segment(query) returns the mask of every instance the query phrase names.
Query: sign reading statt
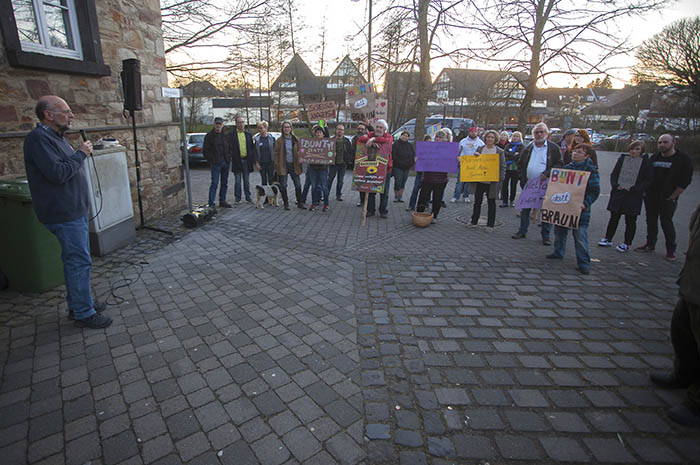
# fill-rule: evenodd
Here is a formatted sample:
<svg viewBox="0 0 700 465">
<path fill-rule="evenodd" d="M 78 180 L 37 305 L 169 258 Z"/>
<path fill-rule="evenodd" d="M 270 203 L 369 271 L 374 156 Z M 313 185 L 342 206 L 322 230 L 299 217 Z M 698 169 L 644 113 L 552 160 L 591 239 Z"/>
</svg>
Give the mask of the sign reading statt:
<svg viewBox="0 0 700 465">
<path fill-rule="evenodd" d="M 358 142 L 356 151 L 355 164 L 353 174 L 352 189 L 360 192 L 379 193 L 383 193 L 387 172 L 388 162 L 391 151 L 391 143 L 385 143 L 378 147 L 368 147 L 364 144 Z"/>
<path fill-rule="evenodd" d="M 579 220 L 581 215 L 587 183 L 591 172 L 552 168 L 549 181 L 541 209 L 542 221 L 571 229 L 578 229 Z"/>
<path fill-rule="evenodd" d="M 311 103 L 306 105 L 309 121 L 316 121 L 332 119 L 336 118 L 337 103 L 334 101 L 324 101 L 326 102 L 315 103 Z"/>
<path fill-rule="evenodd" d="M 318 139 L 300 138 L 300 144 L 299 155 L 302 162 L 304 163 L 329 165 L 334 164 L 335 156 L 335 139 L 324 138 L 322 139 Z"/>
<path fill-rule="evenodd" d="M 478 156 L 472 155 L 465 155 L 461 156 L 461 161 L 460 182 L 498 182 L 500 177 L 500 156 L 497 154 L 483 154 Z"/>
</svg>

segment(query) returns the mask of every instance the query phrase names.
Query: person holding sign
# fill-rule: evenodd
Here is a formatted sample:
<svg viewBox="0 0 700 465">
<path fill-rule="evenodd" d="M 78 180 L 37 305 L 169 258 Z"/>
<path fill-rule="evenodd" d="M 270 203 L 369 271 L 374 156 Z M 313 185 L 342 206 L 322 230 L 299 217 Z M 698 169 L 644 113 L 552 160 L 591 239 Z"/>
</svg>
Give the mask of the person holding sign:
<svg viewBox="0 0 700 465">
<path fill-rule="evenodd" d="M 556 144 L 548 142 L 549 129 L 545 123 L 538 123 L 533 127 L 532 134 L 534 139 L 532 143 L 525 148 L 521 153 L 519 167 L 521 189 L 524 188 L 529 180 L 539 176 L 542 182 L 549 178 L 552 167 L 562 167 L 562 156 L 559 148 Z M 511 237 L 514 239 L 520 239 L 525 238 L 528 230 L 530 219 L 531 209 L 527 208 L 521 210 L 520 217 L 520 229 Z M 541 228 L 542 243 L 546 246 L 551 245 L 550 236 L 552 224 L 548 223 L 542 223 Z"/>
<path fill-rule="evenodd" d="M 591 159 L 594 149 L 590 144 L 578 144 L 572 155 L 572 162 L 563 167 L 568 170 L 585 171 L 591 172 L 586 185 L 581 214 L 578 221 L 578 228 L 571 228 L 574 239 L 578 269 L 581 274 L 590 274 L 590 261 L 588 234 L 587 230 L 590 220 L 591 205 L 596 201 L 600 193 L 600 177 L 597 168 Z M 554 251 L 545 257 L 549 259 L 562 259 L 565 253 L 568 232 L 569 228 L 562 226 L 554 225 L 555 238 Z M 560 182 L 552 177 L 549 184 Z M 545 226 L 543 214 L 543 228 Z"/>
<path fill-rule="evenodd" d="M 468 131 L 468 135 L 460 141 L 460 148 L 458 156 L 467 155 L 473 155 L 477 150 L 485 145 L 483 141 L 478 136 L 480 128 L 473 126 Z M 463 194 L 464 197 L 464 201 L 469 203 L 469 183 L 465 182 L 461 182 L 458 177 L 454 190 L 453 197 L 450 202 L 454 203 L 458 201 Z M 458 162 L 460 161 L 458 157 Z"/>
<path fill-rule="evenodd" d="M 652 180 L 653 173 L 650 161 L 644 152 L 645 146 L 642 141 L 636 140 L 631 143 L 628 148 L 628 154 L 621 154 L 610 176 L 612 188 L 607 208 L 611 214 L 607 227 L 605 237 L 597 244 L 602 247 L 609 247 L 613 245 L 612 241 L 618 226 L 620 218 L 624 215 L 626 224 L 624 238 L 624 242 L 617 246 L 616 250 L 623 253 L 629 250 L 635 235 L 637 217 L 640 213 L 644 194 Z"/>
<path fill-rule="evenodd" d="M 487 227 L 486 231 L 492 232 L 495 225 L 496 209 L 496 200 L 498 197 L 501 186 L 505 176 L 505 158 L 503 150 L 496 145 L 499 139 L 499 135 L 497 131 L 491 130 L 487 130 L 484 135 L 485 146 L 481 147 L 475 152 L 474 157 L 478 157 L 481 155 L 491 155 L 498 154 L 498 181 L 486 182 L 478 182 L 472 183 L 474 194 L 474 201 L 473 210 L 470 227 L 477 226 L 481 211 L 481 207 L 484 195 L 486 195 L 488 207 Z"/>
<path fill-rule="evenodd" d="M 284 121 L 282 124 L 282 136 L 277 139 L 274 144 L 274 167 L 280 184 L 280 188 L 285 210 L 289 210 L 289 206 L 287 190 L 287 174 L 291 176 L 295 189 L 297 204 L 298 208 L 304 208 L 302 200 L 302 193 L 301 189 L 300 176 L 302 172 L 302 166 L 299 155 L 299 141 L 292 131 L 292 125 L 290 121 Z"/>
<path fill-rule="evenodd" d="M 329 192 L 328 183 L 328 167 L 324 164 L 314 164 L 310 163 L 307 172 L 311 180 L 312 204 L 309 208 L 309 211 L 315 211 L 322 200 L 324 201 L 323 212 L 328 212 L 329 208 L 329 203 L 328 196 Z M 324 129 L 320 126 L 315 126 L 313 129 L 313 133 L 316 139 L 323 139 L 325 135 Z"/>
<path fill-rule="evenodd" d="M 376 157 L 377 150 L 384 144 L 393 144 L 393 138 L 391 134 L 387 132 L 388 128 L 387 121 L 380 119 L 375 122 L 375 130 L 368 133 L 358 138 L 358 143 L 362 143 L 367 146 L 369 158 Z M 384 185 L 384 190 L 380 195 L 379 212 L 381 218 L 386 219 L 388 216 L 388 185 L 391 179 L 392 159 L 391 152 L 389 149 L 387 170 Z M 374 216 L 375 212 L 375 203 L 376 193 L 369 193 L 367 210 L 366 217 Z"/>
<path fill-rule="evenodd" d="M 433 218 L 430 223 L 436 223 L 439 212 L 441 208 L 441 202 L 443 193 L 448 181 L 448 176 L 446 172 L 423 172 L 417 208 L 417 212 L 424 212 L 432 194 L 432 212 Z M 444 130 L 440 130 L 435 135 L 435 143 L 444 142 L 451 142 L 449 133 Z"/>
</svg>

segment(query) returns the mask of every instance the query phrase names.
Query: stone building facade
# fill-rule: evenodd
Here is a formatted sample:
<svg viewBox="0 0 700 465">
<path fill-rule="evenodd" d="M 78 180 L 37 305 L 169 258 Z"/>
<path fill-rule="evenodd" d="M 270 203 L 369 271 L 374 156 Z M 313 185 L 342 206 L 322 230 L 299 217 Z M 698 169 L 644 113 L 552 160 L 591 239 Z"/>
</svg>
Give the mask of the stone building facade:
<svg viewBox="0 0 700 465">
<path fill-rule="evenodd" d="M 2 30 L 2 47 L 0 51 L 0 179 L 24 176 L 23 137 L 37 124 L 34 108 L 37 98 L 46 94 L 57 94 L 66 100 L 74 112 L 73 130 L 66 135 L 76 148 L 80 143 L 79 129 L 85 129 L 93 142 L 101 137 L 113 137 L 126 147 L 135 217 L 138 217 L 136 172 L 131 122 L 123 112 L 123 94 L 120 75 L 124 59 L 135 58 L 140 59 L 143 101 L 143 111 L 136 111 L 137 141 L 141 166 L 141 179 L 144 216 L 147 220 L 183 209 L 186 203 L 180 147 L 180 130 L 170 100 L 161 96 L 161 87 L 167 86 L 159 0 L 72 0 L 62 13 L 65 34 L 57 33 L 55 23 L 50 28 L 42 24 L 42 15 L 56 18 L 51 5 L 37 0 L 22 2 L 0 0 L 0 26 Z M 19 5 L 34 5 L 35 11 L 18 11 Z"/>
</svg>

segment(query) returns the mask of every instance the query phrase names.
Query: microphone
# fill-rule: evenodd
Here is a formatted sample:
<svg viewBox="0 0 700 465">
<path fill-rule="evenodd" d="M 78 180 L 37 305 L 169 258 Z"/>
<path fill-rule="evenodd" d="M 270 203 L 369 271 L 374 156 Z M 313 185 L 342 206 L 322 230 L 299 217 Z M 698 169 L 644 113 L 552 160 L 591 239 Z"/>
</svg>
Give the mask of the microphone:
<svg viewBox="0 0 700 465">
<path fill-rule="evenodd" d="M 87 138 L 86 131 L 84 129 L 80 129 L 80 131 L 79 131 L 83 141 L 85 141 L 84 142 L 88 140 Z"/>
</svg>

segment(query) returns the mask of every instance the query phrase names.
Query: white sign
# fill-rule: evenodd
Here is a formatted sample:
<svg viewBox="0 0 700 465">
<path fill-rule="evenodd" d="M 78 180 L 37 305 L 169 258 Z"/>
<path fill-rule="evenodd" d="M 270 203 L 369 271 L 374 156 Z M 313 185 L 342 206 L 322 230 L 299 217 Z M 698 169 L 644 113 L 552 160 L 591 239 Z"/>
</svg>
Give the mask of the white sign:
<svg viewBox="0 0 700 465">
<path fill-rule="evenodd" d="M 181 96 L 181 89 L 177 88 L 174 88 L 162 87 L 162 96 L 168 98 L 180 98 Z"/>
</svg>

